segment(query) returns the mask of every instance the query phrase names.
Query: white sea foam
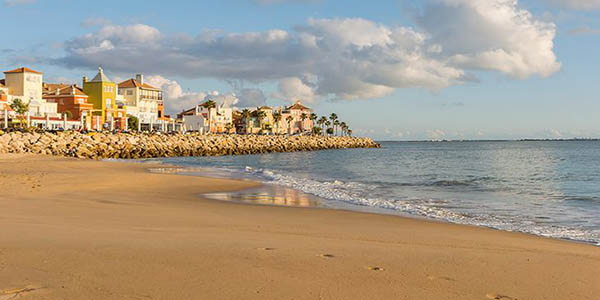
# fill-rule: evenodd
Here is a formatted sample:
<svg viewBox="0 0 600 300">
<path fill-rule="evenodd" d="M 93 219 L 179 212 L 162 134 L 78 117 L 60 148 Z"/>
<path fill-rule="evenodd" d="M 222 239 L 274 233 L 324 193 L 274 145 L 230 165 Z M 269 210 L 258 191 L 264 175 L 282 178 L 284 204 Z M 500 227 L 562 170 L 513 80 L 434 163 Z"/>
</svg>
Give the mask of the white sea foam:
<svg viewBox="0 0 600 300">
<path fill-rule="evenodd" d="M 263 169 L 256 169 L 246 166 L 245 173 L 259 178 L 266 183 L 290 187 L 331 201 L 332 206 L 335 206 L 335 201 L 352 205 L 364 206 L 390 210 L 403 213 L 457 223 L 488 227 L 502 230 L 524 232 L 542 236 L 583 241 L 600 245 L 600 231 L 571 228 L 555 225 L 537 223 L 525 218 L 521 218 L 514 216 L 503 216 L 484 213 L 462 213 L 442 206 L 448 205 L 448 201 L 436 199 L 420 199 L 416 198 L 390 199 L 370 196 L 381 187 L 377 185 L 354 182 L 344 182 L 339 180 L 321 181 Z"/>
</svg>

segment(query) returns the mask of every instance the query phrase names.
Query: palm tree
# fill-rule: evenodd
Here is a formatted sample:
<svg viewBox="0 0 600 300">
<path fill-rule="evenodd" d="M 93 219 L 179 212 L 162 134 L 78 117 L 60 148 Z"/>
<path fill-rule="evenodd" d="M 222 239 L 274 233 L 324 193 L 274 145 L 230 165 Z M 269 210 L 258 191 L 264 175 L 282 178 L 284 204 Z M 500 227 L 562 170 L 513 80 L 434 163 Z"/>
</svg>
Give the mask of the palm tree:
<svg viewBox="0 0 600 300">
<path fill-rule="evenodd" d="M 248 133 L 249 125 L 249 120 L 251 116 L 251 112 L 247 109 L 243 109 L 241 113 L 241 117 L 245 125 L 245 129 L 246 133 Z"/>
<path fill-rule="evenodd" d="M 328 117 L 322 116 L 317 122 L 320 127 L 321 127 L 323 135 L 325 133 L 325 129 L 324 126 L 327 121 L 328 121 L 327 118 Z"/>
<path fill-rule="evenodd" d="M 331 113 L 331 114 L 329 118 L 334 126 L 335 128 L 335 125 L 336 127 L 335 122 L 338 118 L 337 114 L 335 113 Z"/>
<path fill-rule="evenodd" d="M 331 126 L 331 122 L 330 121 L 326 121 L 325 124 L 325 126 L 327 129 L 325 132 L 329 134 L 330 134 L 330 130 L 328 129 L 332 129 L 328 127 Z"/>
<path fill-rule="evenodd" d="M 291 116 L 288 116 L 286 119 L 286 120 L 288 124 L 288 133 L 291 134 L 291 122 L 295 119 Z"/>
<path fill-rule="evenodd" d="M 266 113 L 262 110 L 259 109 L 255 111 L 256 116 L 259 122 L 259 126 L 261 129 L 261 130 L 263 129 L 263 125 L 265 117 L 266 117 Z"/>
<path fill-rule="evenodd" d="M 208 100 L 202 104 L 203 107 L 208 109 L 215 108 L 216 108 L 216 102 L 212 100 Z"/>
<path fill-rule="evenodd" d="M 301 124 L 301 128 L 302 126 L 301 130 L 304 131 L 304 121 L 309 117 L 306 113 L 302 113 L 300 116 L 301 122 L 302 120 Z"/>
<path fill-rule="evenodd" d="M 279 123 L 282 117 L 281 113 L 279 112 L 275 112 L 273 115 L 274 124 L 276 128 L 276 132 L 279 133 Z"/>
<path fill-rule="evenodd" d="M 343 136 L 346 132 L 348 128 L 347 124 L 344 122 L 342 122 L 339 124 L 341 129 L 342 134 Z"/>
<path fill-rule="evenodd" d="M 337 128 L 340 124 L 340 121 L 336 119 L 336 120 L 333 121 L 335 135 L 337 135 Z"/>
<path fill-rule="evenodd" d="M 322 133 L 322 129 L 319 127 L 313 127 L 312 130 L 313 135 L 321 135 Z"/>
<path fill-rule="evenodd" d="M 352 130 L 350 129 L 348 129 L 347 132 L 349 136 L 352 136 Z"/>
</svg>

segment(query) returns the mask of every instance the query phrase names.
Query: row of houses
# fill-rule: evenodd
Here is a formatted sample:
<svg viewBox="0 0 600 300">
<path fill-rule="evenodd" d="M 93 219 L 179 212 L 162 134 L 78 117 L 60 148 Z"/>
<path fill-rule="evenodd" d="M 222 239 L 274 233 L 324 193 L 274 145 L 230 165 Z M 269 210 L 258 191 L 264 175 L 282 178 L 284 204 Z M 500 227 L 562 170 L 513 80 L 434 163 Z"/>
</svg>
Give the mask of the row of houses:
<svg viewBox="0 0 600 300">
<path fill-rule="evenodd" d="M 177 119 L 181 121 L 186 130 L 214 133 L 266 134 L 295 134 L 312 132 L 314 125 L 314 117 L 311 109 L 303 105 L 298 101 L 291 106 L 271 107 L 265 106 L 253 108 L 233 108 L 222 105 L 218 105 L 210 100 L 208 100 L 190 109 L 184 111 L 177 115 Z"/>
<path fill-rule="evenodd" d="M 0 113 L 5 127 L 19 117 L 11 108 L 12 101 L 19 99 L 29 107 L 26 116 L 27 125 L 47 129 L 167 131 L 197 131 L 203 133 L 291 134 L 310 132 L 314 126 L 311 109 L 298 102 L 290 106 L 272 108 L 267 106 L 248 109 L 237 108 L 215 103 L 212 99 L 198 99 L 199 104 L 178 114 L 176 119 L 165 114 L 163 94 L 162 90 L 145 82 L 142 73 L 119 83 L 113 82 L 100 67 L 97 73 L 91 80 L 84 76 L 81 85 L 43 82 L 43 73 L 24 67 L 4 72 L 6 78 L 0 80 Z M 137 128 L 129 128 L 132 117 L 137 119 Z"/>
<path fill-rule="evenodd" d="M 53 83 L 44 82 L 43 73 L 25 67 L 4 72 L 5 78 L 0 80 L 0 112 L 6 127 L 10 121 L 17 119 L 17 114 L 11 109 L 10 104 L 17 99 L 28 105 L 26 120 L 29 126 L 51 129 L 119 130 L 166 130 L 170 126 L 169 130 L 175 129 L 174 120 L 164 115 L 164 106 L 161 90 L 144 82 L 141 74 L 117 84 L 109 79 L 101 68 L 91 80 L 84 76 L 81 87 L 73 84 Z M 127 119 L 133 115 L 139 120 L 137 128 L 128 128 Z"/>
</svg>

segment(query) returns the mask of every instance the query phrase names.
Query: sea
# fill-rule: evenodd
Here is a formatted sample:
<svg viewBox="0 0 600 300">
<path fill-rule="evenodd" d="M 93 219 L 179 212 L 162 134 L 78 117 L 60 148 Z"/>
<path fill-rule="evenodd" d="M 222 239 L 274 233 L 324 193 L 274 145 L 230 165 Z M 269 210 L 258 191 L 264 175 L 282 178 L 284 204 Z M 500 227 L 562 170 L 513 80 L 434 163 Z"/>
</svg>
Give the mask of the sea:
<svg viewBox="0 0 600 300">
<path fill-rule="evenodd" d="M 160 158 L 161 162 L 181 166 L 184 173 L 191 175 L 234 177 L 262 181 L 267 188 L 230 193 L 209 195 L 215 199 L 299 206 L 318 206 L 390 214 L 397 214 L 527 233 L 543 236 L 578 241 L 600 245 L 600 141 L 453 141 L 447 142 L 381 142 L 382 149 L 351 149 L 235 156 Z"/>
</svg>

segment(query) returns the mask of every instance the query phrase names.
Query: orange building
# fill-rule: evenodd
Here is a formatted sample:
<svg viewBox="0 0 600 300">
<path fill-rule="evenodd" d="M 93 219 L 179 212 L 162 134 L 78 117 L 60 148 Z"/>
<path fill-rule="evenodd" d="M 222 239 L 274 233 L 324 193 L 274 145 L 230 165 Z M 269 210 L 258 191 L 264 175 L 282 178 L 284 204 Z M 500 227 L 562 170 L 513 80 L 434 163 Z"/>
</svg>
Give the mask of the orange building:
<svg viewBox="0 0 600 300">
<path fill-rule="evenodd" d="M 87 102 L 88 96 L 83 91 L 83 90 L 75 85 L 55 84 L 51 84 L 43 83 L 43 98 L 48 102 L 57 103 L 57 111 L 62 114 L 66 114 L 69 120 L 81 120 L 83 116 L 87 118 L 90 116 L 93 109 L 93 104 Z M 85 121 L 89 123 L 89 120 Z"/>
</svg>

